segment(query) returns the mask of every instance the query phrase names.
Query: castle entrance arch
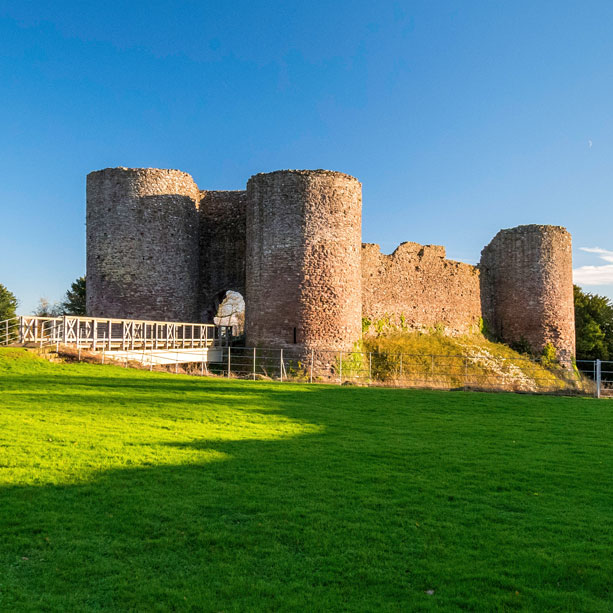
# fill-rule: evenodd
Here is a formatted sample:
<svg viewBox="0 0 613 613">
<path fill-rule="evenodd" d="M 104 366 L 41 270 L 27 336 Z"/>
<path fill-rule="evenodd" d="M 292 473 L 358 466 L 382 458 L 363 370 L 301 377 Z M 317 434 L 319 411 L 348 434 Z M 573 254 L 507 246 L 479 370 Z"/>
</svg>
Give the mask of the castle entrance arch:
<svg viewBox="0 0 613 613">
<path fill-rule="evenodd" d="M 215 314 L 213 320 L 216 325 L 228 326 L 232 326 L 232 336 L 239 336 L 244 333 L 245 319 L 245 302 L 244 298 L 240 292 L 233 290 L 225 290 L 216 294 L 215 301 Z"/>
</svg>

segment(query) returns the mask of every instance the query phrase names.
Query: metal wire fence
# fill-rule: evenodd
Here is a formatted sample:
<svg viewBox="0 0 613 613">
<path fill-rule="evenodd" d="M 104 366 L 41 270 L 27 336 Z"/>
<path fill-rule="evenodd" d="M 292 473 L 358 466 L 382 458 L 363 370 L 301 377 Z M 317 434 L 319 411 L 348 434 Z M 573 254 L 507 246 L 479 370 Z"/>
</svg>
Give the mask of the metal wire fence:
<svg viewBox="0 0 613 613">
<path fill-rule="evenodd" d="M 613 361 L 591 360 L 576 360 L 576 366 L 577 370 L 583 378 L 591 383 L 593 393 L 595 397 L 613 397 Z"/>
<path fill-rule="evenodd" d="M 246 379 L 426 388 L 529 392 L 538 393 L 566 393 L 613 397 L 613 361 L 580 360 L 568 367 L 529 358 L 504 358 L 488 354 L 472 355 L 434 355 L 353 351 L 309 350 L 300 347 L 274 348 L 223 346 L 216 345 L 215 351 L 200 350 L 179 352 L 161 351 L 146 342 L 137 354 L 115 356 L 106 352 L 104 341 L 102 347 L 102 361 L 120 363 L 126 365 L 130 362 L 153 368 L 163 367 L 168 370 Z M 24 330 L 23 321 L 16 319 L 0 323 L 0 345 L 18 341 Z M 57 321 L 40 322 L 40 340 L 51 341 L 59 348 L 59 340 L 50 332 L 57 327 Z M 83 347 L 76 344 L 75 357 L 81 358 L 81 352 L 95 347 Z"/>
<path fill-rule="evenodd" d="M 594 394 L 595 378 L 577 368 L 566 368 L 554 363 L 544 365 L 539 361 L 526 358 L 509 358 L 482 356 L 397 354 L 355 351 L 338 351 L 241 347 L 226 347 L 221 353 L 219 361 L 208 363 L 209 372 L 223 376 L 256 380 L 263 379 L 286 381 L 430 388 L 435 389 L 463 389 L 516 391 L 546 393 Z"/>
</svg>

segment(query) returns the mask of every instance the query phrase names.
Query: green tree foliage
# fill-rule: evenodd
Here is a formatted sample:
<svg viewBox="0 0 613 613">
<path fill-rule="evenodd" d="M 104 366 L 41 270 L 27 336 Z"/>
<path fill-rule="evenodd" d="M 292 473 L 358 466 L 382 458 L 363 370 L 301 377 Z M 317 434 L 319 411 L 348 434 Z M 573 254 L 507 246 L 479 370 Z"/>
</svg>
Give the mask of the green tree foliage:
<svg viewBox="0 0 613 613">
<path fill-rule="evenodd" d="M 78 278 L 72 283 L 70 288 L 66 293 L 65 299 L 61 304 L 61 309 L 63 314 L 72 315 L 86 315 L 86 278 L 84 276 Z"/>
<path fill-rule="evenodd" d="M 610 299 L 604 296 L 584 292 L 578 286 L 574 286 L 575 321 L 576 333 L 576 347 L 577 359 L 596 359 L 609 360 L 613 359 L 613 305 Z"/>
<path fill-rule="evenodd" d="M 0 284 L 0 321 L 12 318 L 16 316 L 16 311 L 18 304 L 17 299 L 14 294 L 7 289 L 4 285 Z"/>
</svg>

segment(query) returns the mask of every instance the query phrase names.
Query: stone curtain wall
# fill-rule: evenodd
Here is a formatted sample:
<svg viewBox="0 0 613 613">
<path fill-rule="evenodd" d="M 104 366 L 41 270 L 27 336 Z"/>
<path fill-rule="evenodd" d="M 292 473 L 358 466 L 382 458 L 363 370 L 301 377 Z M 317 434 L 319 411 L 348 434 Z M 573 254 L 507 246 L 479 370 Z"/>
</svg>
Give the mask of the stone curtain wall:
<svg viewBox="0 0 613 613">
<path fill-rule="evenodd" d="M 399 325 L 402 320 L 410 329 L 420 329 L 442 325 L 451 333 L 465 333 L 478 329 L 481 310 L 479 269 L 474 266 L 445 259 L 445 247 L 404 242 L 390 255 L 382 254 L 377 244 L 362 244 L 362 315 L 373 323 L 389 317 L 392 323 Z"/>
<path fill-rule="evenodd" d="M 246 298 L 246 339 L 249 345 L 347 350 L 361 337 L 361 315 L 375 322 L 390 316 L 393 322 L 415 329 L 443 326 L 452 334 L 475 330 L 482 313 L 492 332 L 509 343 L 527 341 L 536 353 L 551 342 L 563 362 L 569 365 L 575 351 L 571 237 L 565 229 L 557 226 L 524 226 L 499 232 L 483 252 L 479 267 L 447 260 L 443 247 L 403 242 L 392 255 L 381 254 L 378 245 L 361 244 L 361 183 L 347 174 L 322 170 L 291 170 L 253 175 L 245 191 L 199 191 L 189 174 L 176 170 L 112 168 L 90 173 L 87 180 L 87 312 L 91 316 L 197 322 L 211 322 L 226 290 L 238 291 Z"/>
<path fill-rule="evenodd" d="M 557 226 L 528 225 L 500 231 L 482 253 L 480 266 L 482 271 L 482 298 L 485 317 L 495 333 L 506 342 L 527 341 L 534 351 L 540 352 L 548 342 L 556 347 L 559 359 L 568 365 L 575 354 L 575 334 L 573 293 L 571 236 L 564 228 Z"/>
<path fill-rule="evenodd" d="M 300 346 L 313 349 L 350 349 L 361 336 L 361 185 L 357 179 L 341 173 L 322 170 L 308 171 L 288 171 L 257 174 L 249 180 L 247 187 L 246 331 L 248 345 L 271 346 Z"/>
<path fill-rule="evenodd" d="M 190 175 L 177 170 L 112 168 L 90 173 L 87 178 L 87 311 L 90 316 L 183 321 L 198 321 L 198 222 L 197 209 L 199 194 L 197 187 Z"/>
<path fill-rule="evenodd" d="M 200 319 L 205 322 L 212 322 L 226 291 L 230 290 L 238 292 L 244 297 L 245 293 L 246 208 L 246 191 L 202 191 L 200 203 L 200 293 L 201 298 Z"/>
</svg>

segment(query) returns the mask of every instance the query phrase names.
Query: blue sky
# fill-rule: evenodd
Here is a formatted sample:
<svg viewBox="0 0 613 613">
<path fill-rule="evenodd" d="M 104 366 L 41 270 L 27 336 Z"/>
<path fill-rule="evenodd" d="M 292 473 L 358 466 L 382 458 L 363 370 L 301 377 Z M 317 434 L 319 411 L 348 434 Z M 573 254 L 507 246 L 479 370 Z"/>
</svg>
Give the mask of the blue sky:
<svg viewBox="0 0 613 613">
<path fill-rule="evenodd" d="M 4 2 L 0 0 L 0 281 L 19 296 L 22 314 L 32 311 L 40 296 L 59 300 L 72 281 L 85 272 L 85 177 L 89 171 L 111 166 L 176 167 L 192 174 L 201 189 L 242 189 L 251 174 L 283 168 L 326 168 L 351 173 L 363 182 L 363 241 L 379 243 L 389 253 L 403 240 L 446 245 L 448 257 L 476 264 L 481 250 L 499 229 L 529 223 L 563 224 L 573 235 L 576 278 L 587 290 L 613 296 L 613 35 L 613 3 L 603 1 L 423 2 L 200 2 Z"/>
</svg>

